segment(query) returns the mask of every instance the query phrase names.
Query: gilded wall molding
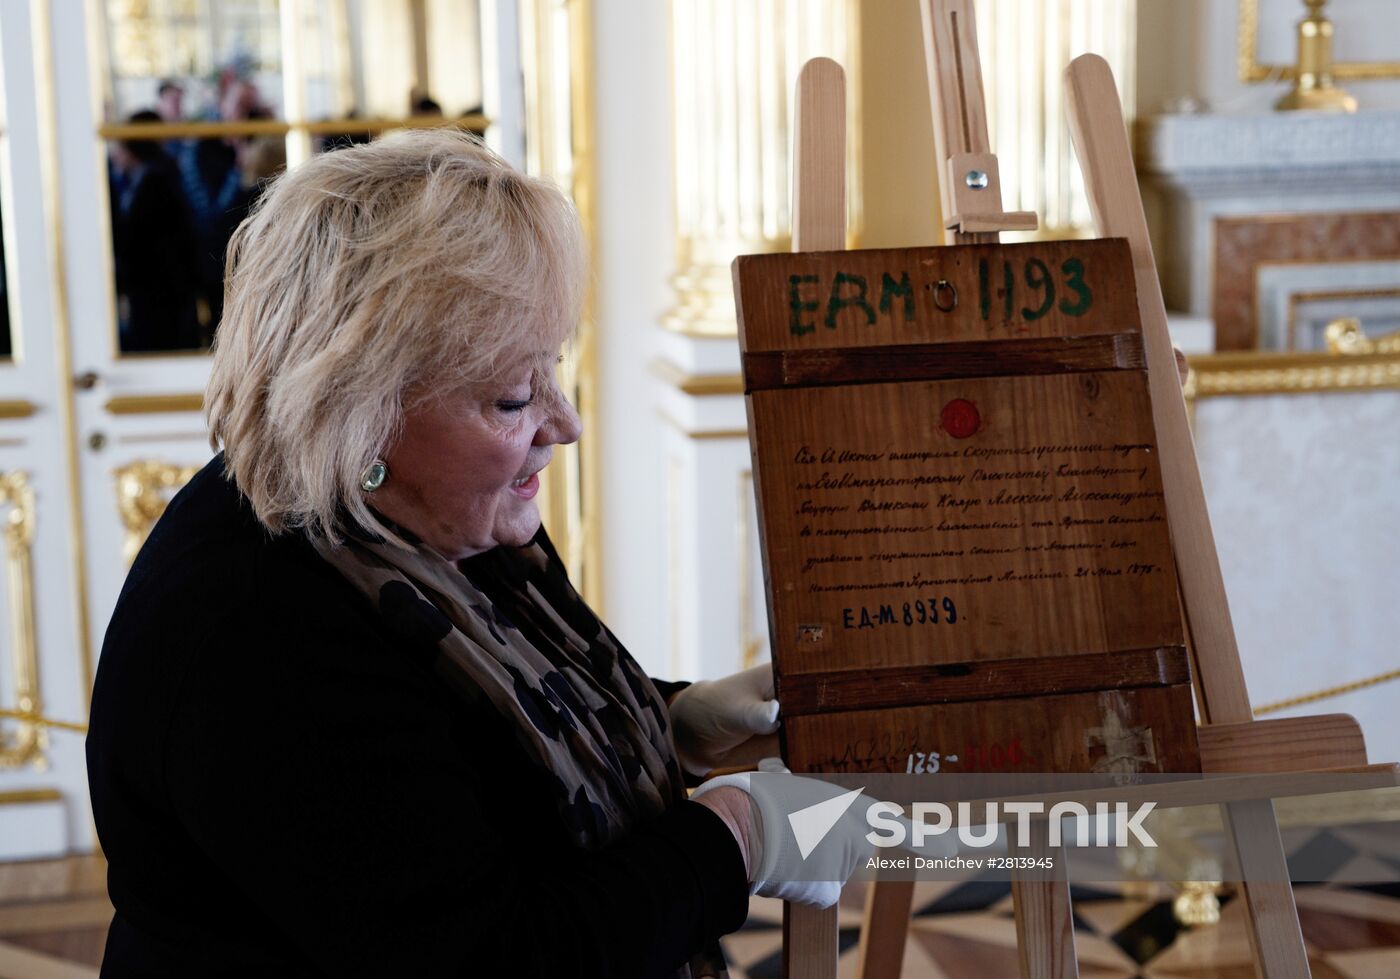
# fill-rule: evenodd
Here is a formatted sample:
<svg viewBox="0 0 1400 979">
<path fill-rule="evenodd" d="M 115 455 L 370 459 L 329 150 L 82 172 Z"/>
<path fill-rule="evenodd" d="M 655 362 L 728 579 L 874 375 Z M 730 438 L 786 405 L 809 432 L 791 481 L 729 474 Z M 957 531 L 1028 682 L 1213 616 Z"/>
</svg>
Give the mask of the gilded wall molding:
<svg viewBox="0 0 1400 979">
<path fill-rule="evenodd" d="M 198 392 L 184 393 L 141 395 L 122 395 L 109 398 L 102 407 L 109 413 L 115 415 L 197 412 L 203 410 L 203 394 Z"/>
<path fill-rule="evenodd" d="M 1310 353 L 1294 354 L 1264 353 L 1251 351 L 1188 356 L 1191 371 L 1183 393 L 1189 402 L 1203 397 L 1288 393 L 1311 393 L 1400 388 L 1400 353 Z"/>
<path fill-rule="evenodd" d="M 22 715 L 40 715 L 42 710 L 35 617 L 32 554 L 32 546 L 36 521 L 35 496 L 26 471 L 0 472 L 0 507 L 9 508 L 0 531 L 4 539 L 7 593 L 10 618 L 15 709 Z M 0 769 L 30 766 L 41 771 L 48 767 L 44 752 L 48 740 L 43 727 L 28 720 L 19 720 L 12 734 L 0 729 Z"/>
<path fill-rule="evenodd" d="M 32 417 L 39 409 L 35 403 L 25 400 L 0 400 L 0 419 L 14 419 Z"/>
<path fill-rule="evenodd" d="M 200 466 L 179 466 L 152 460 L 137 460 L 114 470 L 118 508 L 124 530 L 123 559 L 126 566 L 130 566 L 152 528 L 168 504 L 169 496 L 187 483 L 199 470 Z"/>
</svg>

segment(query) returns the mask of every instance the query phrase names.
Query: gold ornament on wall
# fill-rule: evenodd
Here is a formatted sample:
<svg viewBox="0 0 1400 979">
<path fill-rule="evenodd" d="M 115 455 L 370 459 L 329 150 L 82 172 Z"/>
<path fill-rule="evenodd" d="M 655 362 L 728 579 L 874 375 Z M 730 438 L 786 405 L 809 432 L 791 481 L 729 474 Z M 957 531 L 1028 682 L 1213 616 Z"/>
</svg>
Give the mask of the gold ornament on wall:
<svg viewBox="0 0 1400 979">
<path fill-rule="evenodd" d="M 124 530 L 123 559 L 127 566 L 131 565 L 154 524 L 164 512 L 171 495 L 185 485 L 199 470 L 200 466 L 179 466 L 152 460 L 137 460 L 114 470 L 117 492 L 118 508 Z"/>
<path fill-rule="evenodd" d="M 1368 337 L 1363 331 L 1360 320 L 1348 317 L 1332 321 L 1325 327 L 1324 336 L 1328 351 L 1335 354 L 1393 354 L 1400 353 L 1400 330 L 1377 338 Z"/>
<path fill-rule="evenodd" d="M 0 507 L 9 507 L 0 531 L 4 539 L 13 664 L 14 710 L 22 716 L 40 716 L 42 709 L 40 690 L 33 590 L 32 549 L 36 518 L 34 491 L 24 471 L 0 473 Z M 30 766 L 41 771 L 48 767 L 43 753 L 48 741 L 42 726 L 20 719 L 13 734 L 0 729 L 0 769 Z M 0 706 L 7 706 L 0 694 Z"/>
</svg>

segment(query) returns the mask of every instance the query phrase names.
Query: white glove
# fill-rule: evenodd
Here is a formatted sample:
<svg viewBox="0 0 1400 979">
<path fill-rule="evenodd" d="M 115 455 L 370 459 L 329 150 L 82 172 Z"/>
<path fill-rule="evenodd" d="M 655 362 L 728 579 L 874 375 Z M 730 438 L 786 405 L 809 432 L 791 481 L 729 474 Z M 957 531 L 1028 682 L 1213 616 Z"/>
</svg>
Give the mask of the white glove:
<svg viewBox="0 0 1400 979">
<path fill-rule="evenodd" d="M 753 841 L 761 850 L 751 861 L 751 893 L 826 908 L 836 904 L 843 884 L 877 851 L 869 838 L 873 829 L 867 821 L 867 810 L 875 800 L 861 795 L 855 796 L 827 830 L 829 814 L 793 823 L 788 817 L 818 804 L 850 795 L 852 790 L 816 779 L 792 775 L 775 759 L 764 759 L 759 772 L 725 775 L 706 781 L 691 794 L 692 800 L 722 785 L 739 788 L 752 798 L 762 841 Z M 954 841 L 940 835 L 916 848 L 908 845 L 901 848 L 927 856 L 952 856 L 958 850 Z M 901 817 L 906 829 L 905 840 L 913 838 L 909 822 Z"/>
<path fill-rule="evenodd" d="M 676 695 L 669 708 L 679 760 L 685 770 L 694 775 L 703 775 L 726 761 L 747 762 L 748 758 L 730 759 L 725 757 L 755 737 L 774 734 L 778 728 L 778 702 L 774 699 L 774 685 L 771 664 L 765 663 L 714 681 L 698 681 L 683 689 Z M 773 745 L 765 743 L 764 748 L 771 752 Z"/>
</svg>

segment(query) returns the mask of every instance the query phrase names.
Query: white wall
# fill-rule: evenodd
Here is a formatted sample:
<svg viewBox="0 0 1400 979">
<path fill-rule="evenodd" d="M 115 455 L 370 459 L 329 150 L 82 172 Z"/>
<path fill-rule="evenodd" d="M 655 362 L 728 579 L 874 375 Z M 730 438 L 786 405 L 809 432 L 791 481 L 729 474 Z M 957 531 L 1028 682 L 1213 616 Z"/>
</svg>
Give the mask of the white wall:
<svg viewBox="0 0 1400 979">
<path fill-rule="evenodd" d="M 599 431 L 591 436 L 601 439 L 600 485 L 604 575 L 603 618 L 637 659 L 654 676 L 671 679 L 665 557 L 665 481 L 658 385 L 648 368 L 658 349 L 661 316 L 674 299 L 668 281 L 674 267 L 668 19 L 666 3 L 605 0 L 594 4 L 594 64 L 598 191 L 598 252 L 594 259 L 598 288 Z"/>
</svg>

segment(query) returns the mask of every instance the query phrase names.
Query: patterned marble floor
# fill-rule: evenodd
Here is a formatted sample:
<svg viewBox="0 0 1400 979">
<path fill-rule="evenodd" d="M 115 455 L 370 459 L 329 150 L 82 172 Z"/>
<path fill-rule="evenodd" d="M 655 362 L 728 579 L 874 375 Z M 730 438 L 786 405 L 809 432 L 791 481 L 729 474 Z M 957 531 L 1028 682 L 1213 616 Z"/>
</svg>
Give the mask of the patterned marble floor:
<svg viewBox="0 0 1400 979">
<path fill-rule="evenodd" d="M 1176 925 L 1165 892 L 1148 897 L 1124 895 L 1119 884 L 1099 888 L 1077 887 L 1073 890 L 1076 942 L 1082 979 L 1254 979 L 1241 901 L 1224 899 L 1220 924 L 1188 930 Z M 906 979 L 1012 979 L 1019 975 L 1009 885 L 991 882 L 917 884 L 902 976 Z M 1360 888 L 1301 885 L 1294 890 L 1315 979 L 1393 979 L 1400 974 L 1400 887 L 1400 883 Z M 724 940 L 733 979 L 780 979 L 781 907 L 777 902 L 755 898 L 746 928 Z M 842 900 L 840 977 L 852 979 L 857 975 L 857 949 L 864 891 L 851 886 Z"/>
<path fill-rule="evenodd" d="M 1103 885 L 1074 888 L 1076 940 L 1083 979 L 1179 979 L 1248 979 L 1253 976 L 1240 901 L 1225 897 L 1219 925 L 1186 930 L 1175 924 L 1165 889 Z M 0 979 L 94 979 L 111 910 L 105 895 L 104 866 L 98 857 L 75 857 L 62 860 L 0 864 Z M 1316 979 L 1388 979 L 1400 975 L 1400 862 L 1360 853 L 1366 830 L 1358 828 L 1333 835 L 1326 842 L 1343 862 L 1383 883 L 1364 885 L 1298 885 L 1295 893 Z M 903 974 L 906 979 L 998 979 L 1018 975 L 1009 885 L 989 880 L 960 883 L 920 883 L 917 887 Z M 776 979 L 780 976 L 781 908 L 778 902 L 755 897 L 746 927 L 724 940 L 733 979 Z M 841 976 L 854 978 L 864 886 L 852 885 L 843 897 L 841 911 Z"/>
</svg>

